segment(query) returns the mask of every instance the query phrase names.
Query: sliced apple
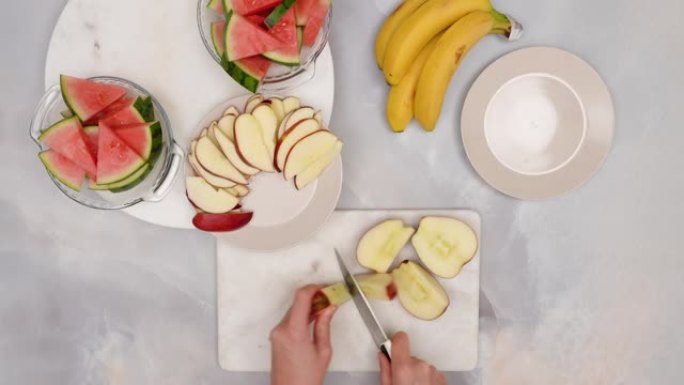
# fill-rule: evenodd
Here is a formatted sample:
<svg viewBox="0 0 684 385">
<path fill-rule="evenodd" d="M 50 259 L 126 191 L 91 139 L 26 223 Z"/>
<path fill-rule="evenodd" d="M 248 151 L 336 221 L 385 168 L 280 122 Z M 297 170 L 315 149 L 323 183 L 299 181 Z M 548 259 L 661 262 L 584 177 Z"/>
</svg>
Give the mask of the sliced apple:
<svg viewBox="0 0 684 385">
<path fill-rule="evenodd" d="M 228 232 L 237 230 L 247 225 L 251 220 L 253 216 L 253 212 L 228 212 L 230 213 L 221 214 L 199 213 L 194 216 L 193 221 L 193 225 L 200 230 L 211 232 Z"/>
<path fill-rule="evenodd" d="M 312 301 L 312 313 L 317 313 L 332 305 L 340 306 L 352 298 L 350 293 L 347 288 L 345 283 L 341 282 L 325 287 L 315 294 Z"/>
<path fill-rule="evenodd" d="M 301 190 L 319 177 L 323 172 L 335 159 L 341 152 L 343 146 L 342 142 L 338 140 L 331 150 L 308 167 L 303 171 L 295 176 L 294 181 L 296 189 Z"/>
<path fill-rule="evenodd" d="M 278 138 L 281 138 L 285 132 L 301 121 L 306 119 L 310 119 L 314 117 L 315 113 L 314 109 L 310 107 L 302 107 L 288 113 L 283 119 L 278 129 Z"/>
<path fill-rule="evenodd" d="M 397 294 L 397 290 L 392 275 L 387 273 L 379 273 L 377 274 L 372 274 L 356 275 L 357 282 L 368 299 L 377 300 L 384 300 L 389 301 L 394 299 Z"/>
<path fill-rule="evenodd" d="M 398 298 L 403 307 L 411 314 L 417 318 L 424 320 L 433 320 L 439 317 L 445 312 L 449 305 L 449 297 L 443 288 L 437 280 L 417 263 L 406 260 L 401 263 L 397 268 L 392 271 L 392 275 L 398 292 Z"/>
<path fill-rule="evenodd" d="M 270 154 L 274 154 L 275 152 L 277 130 L 278 128 L 278 119 L 272 108 L 267 104 L 261 104 L 253 110 L 252 115 L 259 121 L 261 128 L 264 142 Z"/>
<path fill-rule="evenodd" d="M 286 159 L 283 171 L 284 176 L 288 181 L 296 175 L 300 173 L 320 159 L 324 157 L 339 141 L 335 135 L 326 130 L 319 130 L 303 138 L 294 145 L 290 151 Z"/>
<path fill-rule="evenodd" d="M 244 110 L 245 110 L 245 113 L 251 113 L 254 108 L 265 101 L 263 96 L 259 94 L 254 94 L 256 95 L 251 96 L 246 102 Z"/>
<path fill-rule="evenodd" d="M 186 177 L 186 189 L 187 197 L 193 205 L 204 212 L 212 214 L 222 214 L 230 211 L 239 204 L 239 199 L 221 189 L 216 189 L 201 177 Z"/>
<path fill-rule="evenodd" d="M 217 130 L 215 134 L 219 147 L 223 153 L 233 166 L 244 175 L 251 176 L 258 174 L 260 171 L 259 169 L 252 167 L 243 161 L 239 154 L 235 145 L 232 141 L 225 136 L 221 130 Z"/>
<path fill-rule="evenodd" d="M 323 124 L 323 120 L 322 113 L 319 111 L 314 114 L 313 118 L 319 122 L 321 124 Z"/>
<path fill-rule="evenodd" d="M 234 141 L 234 123 L 238 115 L 230 115 L 230 114 L 222 117 L 217 123 L 218 128 L 226 137 L 232 141 Z"/>
<path fill-rule="evenodd" d="M 230 188 L 226 188 L 225 191 L 226 191 L 232 195 L 235 196 L 239 198 L 246 196 L 249 192 L 249 190 L 246 186 L 242 185 L 237 185 Z"/>
<path fill-rule="evenodd" d="M 199 137 L 201 138 L 202 137 L 206 137 L 208 132 L 208 128 L 204 127 L 200 133 Z"/>
<path fill-rule="evenodd" d="M 297 97 L 293 96 L 289 96 L 283 100 L 284 114 L 288 114 L 288 113 L 297 109 L 301 107 L 300 99 Z"/>
<path fill-rule="evenodd" d="M 204 169 L 213 174 L 218 176 L 235 182 L 239 184 L 247 184 L 247 180 L 243 174 L 227 159 L 219 148 L 207 137 L 202 137 L 197 142 L 195 153 L 198 162 Z"/>
<path fill-rule="evenodd" d="M 234 106 L 230 106 L 224 111 L 223 116 L 232 115 L 236 116 L 240 114 L 240 111 Z"/>
<path fill-rule="evenodd" d="M 273 158 L 273 153 L 268 151 L 267 147 L 263 140 L 262 130 L 259 122 L 252 114 L 242 114 L 236 119 L 235 126 L 235 144 L 239 154 L 244 161 L 251 166 L 267 172 L 275 172 Z"/>
<path fill-rule="evenodd" d="M 468 225 L 454 218 L 442 217 L 424 217 L 420 222 L 418 229 L 411 241 L 420 259 L 429 270 L 436 275 L 445 278 L 453 278 L 460 272 L 463 266 L 472 260 L 478 248 L 478 241 L 474 232 Z"/>
<path fill-rule="evenodd" d="M 321 129 L 319 123 L 313 119 L 303 119 L 285 132 L 276 145 L 275 156 L 275 166 L 280 171 L 284 170 L 285 162 L 292 147 L 303 138 Z"/>
<path fill-rule="evenodd" d="M 267 100 L 270 102 L 272 108 L 278 119 L 278 123 L 279 125 L 282 121 L 286 113 L 285 111 L 285 107 L 282 100 L 278 98 L 274 97 Z"/>
<path fill-rule="evenodd" d="M 391 219 L 380 223 L 366 232 L 360 240 L 357 246 L 357 259 L 360 265 L 379 273 L 383 273 L 387 272 L 392 263 L 402 249 L 407 243 L 415 231 L 412 227 L 406 226 L 400 219 Z"/>
<path fill-rule="evenodd" d="M 220 188 L 228 188 L 232 187 L 236 185 L 236 183 L 232 181 L 212 174 L 204 169 L 199 163 L 196 158 L 193 152 L 188 155 L 188 160 L 192 168 L 196 174 L 206 180 L 210 184 L 215 187 Z"/>
</svg>

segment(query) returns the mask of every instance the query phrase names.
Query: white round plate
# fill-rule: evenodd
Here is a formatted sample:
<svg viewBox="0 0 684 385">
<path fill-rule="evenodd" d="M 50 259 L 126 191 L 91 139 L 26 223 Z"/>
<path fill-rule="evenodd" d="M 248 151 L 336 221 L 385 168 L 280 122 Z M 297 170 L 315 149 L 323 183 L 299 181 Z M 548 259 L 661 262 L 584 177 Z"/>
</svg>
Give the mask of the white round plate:
<svg viewBox="0 0 684 385">
<path fill-rule="evenodd" d="M 260 173 L 251 178 L 248 187 L 251 191 L 241 201 L 243 211 L 250 211 L 254 213 L 252 220 L 248 225 L 234 232 L 220 233 L 213 233 L 216 237 L 227 241 L 233 245 L 245 249 L 265 251 L 280 249 L 294 245 L 311 237 L 326 221 L 336 207 L 341 192 L 343 173 L 341 157 L 338 157 L 321 175 L 318 179 L 298 192 L 294 186 L 293 181 L 286 181 L 281 173 Z M 229 100 L 215 107 L 200 123 L 195 132 L 195 136 L 199 136 L 201 130 L 222 116 L 223 112 L 230 106 L 236 106 L 242 113 L 246 101 L 252 95 L 244 95 Z M 302 99 L 302 104 L 316 108 L 314 100 Z M 185 175 L 195 175 L 191 168 L 187 163 Z M 192 210 L 190 203 L 186 200 L 184 204 Z M 187 221 L 193 220 L 191 215 Z M 188 154 L 191 149 L 186 148 Z"/>
<path fill-rule="evenodd" d="M 247 92 L 230 78 L 206 51 L 198 32 L 196 18 L 196 1 L 172 1 L 159 13 L 159 2 L 151 0 L 69 0 L 66 5 L 54 29 L 47 55 L 45 71 L 46 90 L 58 82 L 60 73 L 83 77 L 104 76 L 117 76 L 140 84 L 157 98 L 169 116 L 175 141 L 185 149 L 196 134 L 195 129 L 208 110 L 227 99 Z M 169 227 L 190 229 L 194 227 L 189 220 L 194 212 L 187 204 L 183 180 L 179 177 L 164 201 L 154 203 L 144 202 L 122 211 L 146 222 Z M 313 78 L 300 86 L 278 92 L 298 96 L 322 111 L 324 123 L 329 124 L 334 99 L 334 69 L 330 48 L 326 47 L 312 67 Z"/>
<path fill-rule="evenodd" d="M 614 133 L 614 110 L 610 92 L 598 73 L 587 63 L 573 54 L 556 48 L 534 47 L 519 50 L 502 57 L 487 68 L 477 79 L 468 93 L 463 109 L 461 126 L 463 143 L 470 162 L 483 179 L 501 192 L 520 199 L 534 200 L 554 197 L 577 188 L 589 180 L 601 166 L 610 150 Z"/>
</svg>

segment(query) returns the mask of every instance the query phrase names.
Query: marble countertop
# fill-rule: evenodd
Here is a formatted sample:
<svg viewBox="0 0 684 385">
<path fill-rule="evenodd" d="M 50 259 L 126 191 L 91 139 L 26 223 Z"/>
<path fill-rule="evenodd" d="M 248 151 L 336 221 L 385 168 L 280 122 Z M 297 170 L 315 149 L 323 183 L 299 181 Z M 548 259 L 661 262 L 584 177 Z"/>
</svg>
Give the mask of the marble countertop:
<svg viewBox="0 0 684 385">
<path fill-rule="evenodd" d="M 385 129 L 383 106 L 386 88 L 372 61 L 372 35 L 393 0 L 337 0 L 331 42 L 336 70 L 336 101 L 332 125 L 346 143 L 345 183 L 339 208 L 471 208 L 483 214 L 480 353 L 478 368 L 474 372 L 448 374 L 452 384 L 675 384 L 683 381 L 684 324 L 684 255 L 679 251 L 684 189 L 684 130 L 680 119 L 684 84 L 684 47 L 678 23 L 684 11 L 681 0 L 661 0 L 656 7 L 637 0 L 583 0 L 494 2 L 526 25 L 526 36 L 513 45 L 490 37 L 472 51 L 454 80 L 445 104 L 447 110 L 436 132 L 428 136 L 414 128 L 399 137 Z M 88 210 L 63 197 L 44 174 L 27 133 L 27 125 L 43 90 L 44 61 L 50 35 L 65 1 L 3 2 L 0 14 L 0 201 L 0 384 L 268 384 L 267 374 L 224 372 L 218 367 L 216 353 L 215 243 L 209 235 L 152 226 L 121 213 Z M 479 179 L 465 158 L 456 125 L 466 88 L 489 62 L 511 50 L 530 45 L 550 45 L 570 50 L 594 64 L 613 92 L 617 116 L 614 150 L 596 177 L 578 191 L 544 202 L 523 202 L 503 196 Z M 368 373 L 333 373 L 328 384 L 377 384 L 376 375 Z"/>
</svg>

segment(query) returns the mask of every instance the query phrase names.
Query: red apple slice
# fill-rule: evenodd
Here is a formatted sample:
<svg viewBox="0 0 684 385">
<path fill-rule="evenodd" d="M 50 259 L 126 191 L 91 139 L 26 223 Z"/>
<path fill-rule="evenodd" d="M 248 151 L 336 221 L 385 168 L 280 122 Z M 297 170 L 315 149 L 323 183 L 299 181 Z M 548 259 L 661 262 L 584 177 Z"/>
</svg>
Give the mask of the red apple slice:
<svg viewBox="0 0 684 385">
<path fill-rule="evenodd" d="M 196 159 L 194 153 L 190 153 L 188 156 L 188 160 L 192 168 L 196 174 L 206 180 L 210 184 L 215 187 L 220 188 L 228 188 L 232 187 L 236 185 L 236 183 L 230 180 L 216 176 L 205 170 L 199 163 Z"/>
<path fill-rule="evenodd" d="M 212 232 L 228 232 L 237 230 L 247 225 L 251 220 L 253 216 L 253 212 L 231 212 L 222 214 L 197 213 L 193 219 L 193 225 L 200 230 Z"/>
<path fill-rule="evenodd" d="M 207 128 L 207 132 L 206 137 L 207 137 L 211 140 L 214 145 L 218 146 L 218 143 L 215 135 L 215 131 L 218 130 L 218 126 L 216 122 L 214 122 L 208 127 Z"/>
<path fill-rule="evenodd" d="M 276 146 L 275 155 L 275 166 L 280 171 L 284 170 L 285 162 L 290 151 L 295 144 L 300 140 L 310 134 L 321 129 L 320 124 L 313 119 L 305 119 L 300 121 L 292 127 L 286 131 L 280 139 Z"/>
<path fill-rule="evenodd" d="M 277 130 L 278 128 L 278 120 L 276 115 L 272 108 L 267 104 L 262 104 L 253 109 L 252 115 L 259 121 L 261 128 L 264 142 L 270 154 L 274 154 L 275 152 Z"/>
<path fill-rule="evenodd" d="M 322 157 L 309 166 L 303 171 L 295 176 L 294 181 L 296 189 L 301 190 L 313 181 L 317 179 L 322 173 L 341 152 L 343 144 L 338 140 L 331 150 Z"/>
<path fill-rule="evenodd" d="M 275 98 L 271 98 L 268 100 L 270 103 L 272 108 L 278 119 L 278 123 L 279 125 L 282 121 L 286 113 L 285 111 L 285 107 L 282 100 L 274 97 Z"/>
<path fill-rule="evenodd" d="M 199 137 L 201 138 L 202 137 L 206 137 L 208 133 L 208 128 L 204 127 L 200 133 Z"/>
<path fill-rule="evenodd" d="M 237 107 L 233 106 L 230 106 L 224 111 L 223 116 L 232 115 L 236 116 L 240 114 L 240 113 Z"/>
<path fill-rule="evenodd" d="M 199 163 L 204 169 L 213 174 L 240 184 L 247 184 L 248 182 L 244 175 L 229 161 L 218 147 L 207 137 L 203 137 L 198 140 L 196 147 L 195 155 Z"/>
<path fill-rule="evenodd" d="M 287 156 L 283 170 L 285 178 L 288 180 L 303 171 L 328 153 L 338 141 L 337 137 L 329 131 L 325 130 L 319 130 L 303 138 L 294 145 Z"/>
<path fill-rule="evenodd" d="M 251 166 L 267 172 L 271 172 L 275 171 L 273 161 L 273 153 L 269 152 L 263 140 L 262 130 L 259 122 L 252 114 L 241 114 L 236 120 L 235 125 L 235 143 L 238 153 L 245 162 Z"/>
<path fill-rule="evenodd" d="M 201 177 L 186 177 L 186 193 L 188 198 L 193 205 L 204 212 L 214 214 L 220 214 L 229 212 L 239 204 L 239 199 L 221 189 L 216 189 Z"/>
<path fill-rule="evenodd" d="M 234 123 L 236 119 L 237 115 L 224 115 L 217 123 L 217 127 L 226 137 L 232 141 L 234 141 Z"/>
<path fill-rule="evenodd" d="M 238 152 L 234 143 L 229 139 L 225 136 L 221 130 L 217 130 L 215 134 L 220 148 L 223 153 L 233 166 L 237 169 L 243 174 L 250 176 L 257 175 L 260 171 L 259 169 L 252 167 L 243 161 Z"/>
<path fill-rule="evenodd" d="M 433 320 L 439 317 L 445 312 L 449 305 L 449 297 L 439 282 L 419 265 L 414 262 L 406 260 L 401 263 L 392 273 L 393 278 L 398 291 L 398 298 L 403 307 L 411 314 L 417 318 L 424 320 Z"/>
<path fill-rule="evenodd" d="M 264 98 L 263 96 L 259 94 L 255 94 L 246 101 L 245 108 L 244 107 L 245 113 L 251 113 L 254 108 L 263 102 L 264 102 Z"/>
<path fill-rule="evenodd" d="M 286 114 L 297 109 L 301 107 L 300 99 L 297 97 L 293 96 L 289 96 L 283 100 L 284 112 Z"/>
<path fill-rule="evenodd" d="M 306 119 L 310 119 L 314 117 L 315 113 L 314 109 L 310 107 L 302 107 L 288 113 L 283 119 L 278 129 L 278 138 L 281 138 L 285 132 L 301 121 Z"/>
<path fill-rule="evenodd" d="M 232 195 L 237 197 L 240 198 L 246 196 L 249 192 L 249 188 L 243 185 L 236 185 L 234 186 L 229 188 L 223 189 Z"/>
</svg>

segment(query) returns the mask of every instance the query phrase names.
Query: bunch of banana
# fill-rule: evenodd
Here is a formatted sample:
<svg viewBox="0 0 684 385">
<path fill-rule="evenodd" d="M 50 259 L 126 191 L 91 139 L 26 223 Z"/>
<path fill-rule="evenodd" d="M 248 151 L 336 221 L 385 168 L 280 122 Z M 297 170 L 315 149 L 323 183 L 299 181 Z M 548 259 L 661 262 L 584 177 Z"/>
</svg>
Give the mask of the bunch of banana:
<svg viewBox="0 0 684 385">
<path fill-rule="evenodd" d="M 504 35 L 512 40 L 517 39 L 522 31 L 520 26 L 515 21 L 493 9 L 489 0 L 404 0 L 399 6 L 386 20 L 376 38 L 375 51 L 376 60 L 391 88 L 387 104 L 387 115 L 392 131 L 403 132 L 414 115 L 425 130 L 430 131 L 434 129 L 441 110 L 443 100 L 451 78 L 470 49 L 483 37 L 489 34 L 497 34 Z"/>
</svg>

